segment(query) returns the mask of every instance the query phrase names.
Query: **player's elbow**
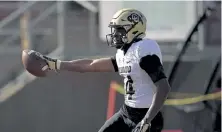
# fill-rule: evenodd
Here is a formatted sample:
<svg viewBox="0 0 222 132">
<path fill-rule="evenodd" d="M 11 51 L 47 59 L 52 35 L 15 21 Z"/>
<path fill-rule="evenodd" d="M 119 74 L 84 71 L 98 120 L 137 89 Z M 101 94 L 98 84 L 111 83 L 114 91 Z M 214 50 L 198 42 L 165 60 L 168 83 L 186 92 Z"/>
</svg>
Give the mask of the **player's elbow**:
<svg viewBox="0 0 222 132">
<path fill-rule="evenodd" d="M 158 87 L 156 88 L 161 90 L 161 92 L 167 93 L 166 94 L 170 92 L 171 88 L 168 82 L 167 78 L 162 78 L 162 79 L 155 83 L 155 85 Z"/>
<path fill-rule="evenodd" d="M 171 91 L 171 87 L 169 85 L 165 85 L 163 88 L 163 92 L 166 94 L 167 94 Z"/>
</svg>

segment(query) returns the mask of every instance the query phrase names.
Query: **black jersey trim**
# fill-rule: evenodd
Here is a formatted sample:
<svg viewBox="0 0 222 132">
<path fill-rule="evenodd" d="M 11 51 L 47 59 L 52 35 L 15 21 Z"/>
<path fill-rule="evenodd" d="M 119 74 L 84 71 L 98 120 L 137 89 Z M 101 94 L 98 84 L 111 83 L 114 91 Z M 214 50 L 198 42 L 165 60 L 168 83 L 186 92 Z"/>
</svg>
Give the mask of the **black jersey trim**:
<svg viewBox="0 0 222 132">
<path fill-rule="evenodd" d="M 116 61 L 116 57 L 114 56 L 112 57 L 111 58 L 111 59 L 115 72 L 118 72 L 118 67 Z"/>
<path fill-rule="evenodd" d="M 164 69 L 162 65 L 158 56 L 154 54 L 155 55 L 148 55 L 141 58 L 140 63 L 140 67 L 144 70 L 145 70 L 147 74 L 151 77 L 152 81 L 155 83 L 164 78 L 167 78 L 164 72 Z"/>
</svg>

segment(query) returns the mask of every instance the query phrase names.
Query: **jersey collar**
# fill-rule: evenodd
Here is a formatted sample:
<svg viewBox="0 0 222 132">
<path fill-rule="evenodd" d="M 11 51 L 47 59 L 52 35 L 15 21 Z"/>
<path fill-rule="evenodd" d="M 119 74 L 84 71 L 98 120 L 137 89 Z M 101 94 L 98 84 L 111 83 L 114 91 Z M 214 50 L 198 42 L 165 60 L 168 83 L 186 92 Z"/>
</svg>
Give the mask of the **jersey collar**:
<svg viewBox="0 0 222 132">
<path fill-rule="evenodd" d="M 131 46 L 132 45 L 137 42 L 141 41 L 143 39 L 138 38 L 140 39 L 136 39 L 129 44 L 126 44 L 121 47 L 120 50 L 124 51 L 124 56 L 128 50 Z"/>
</svg>

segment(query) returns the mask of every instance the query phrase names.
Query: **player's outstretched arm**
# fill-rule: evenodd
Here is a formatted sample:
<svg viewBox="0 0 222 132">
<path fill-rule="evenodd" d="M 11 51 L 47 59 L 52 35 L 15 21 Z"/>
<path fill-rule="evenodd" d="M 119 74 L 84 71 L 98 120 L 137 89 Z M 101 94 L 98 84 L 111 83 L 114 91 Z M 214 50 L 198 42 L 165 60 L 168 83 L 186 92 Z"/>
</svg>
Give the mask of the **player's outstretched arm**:
<svg viewBox="0 0 222 132">
<path fill-rule="evenodd" d="M 47 63 L 50 70 L 61 71 L 82 72 L 80 73 L 89 72 L 113 72 L 115 71 L 114 64 L 115 64 L 113 59 L 111 57 L 96 59 L 81 59 L 69 61 L 63 61 L 55 59 L 50 58 L 46 56 L 43 56 L 43 57 Z"/>
<path fill-rule="evenodd" d="M 115 71 L 113 66 L 111 58 L 102 58 L 98 59 L 81 59 L 69 61 L 61 61 L 60 64 L 60 70 L 64 70 L 76 72 L 111 72 Z"/>
</svg>

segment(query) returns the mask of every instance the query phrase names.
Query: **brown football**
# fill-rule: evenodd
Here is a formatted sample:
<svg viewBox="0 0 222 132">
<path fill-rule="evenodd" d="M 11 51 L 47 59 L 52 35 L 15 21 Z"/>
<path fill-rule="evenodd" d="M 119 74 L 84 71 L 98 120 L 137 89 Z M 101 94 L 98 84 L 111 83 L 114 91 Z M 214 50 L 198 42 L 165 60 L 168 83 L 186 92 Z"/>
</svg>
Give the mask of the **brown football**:
<svg viewBox="0 0 222 132">
<path fill-rule="evenodd" d="M 33 50 L 23 50 L 22 55 L 22 62 L 24 67 L 27 71 L 33 75 L 38 77 L 42 77 L 46 76 L 46 71 L 43 70 L 47 65 L 45 61 L 39 56 L 36 54 L 39 53 Z"/>
</svg>

